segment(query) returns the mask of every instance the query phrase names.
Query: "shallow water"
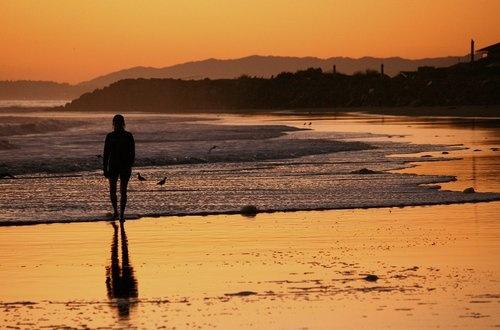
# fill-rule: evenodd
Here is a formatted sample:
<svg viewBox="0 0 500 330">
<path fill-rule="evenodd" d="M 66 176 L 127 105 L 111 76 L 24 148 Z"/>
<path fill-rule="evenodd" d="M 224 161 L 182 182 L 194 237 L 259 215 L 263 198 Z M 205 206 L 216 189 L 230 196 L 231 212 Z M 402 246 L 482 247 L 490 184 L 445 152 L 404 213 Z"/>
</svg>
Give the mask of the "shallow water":
<svg viewBox="0 0 500 330">
<path fill-rule="evenodd" d="M 347 115 L 334 117 L 266 116 L 178 116 L 131 114 L 129 118 L 130 130 L 136 134 L 138 157 L 136 171 L 148 178 L 147 182 L 130 181 L 128 216 L 225 213 L 238 212 L 243 205 L 252 204 L 265 211 L 298 210 L 418 205 L 497 200 L 498 194 L 462 194 L 463 188 L 471 186 L 480 192 L 497 192 L 498 160 L 498 120 L 425 119 Z M 61 113 L 3 114 L 0 130 L 10 147 L 0 151 L 4 170 L 17 175 L 17 180 L 0 180 L 0 221 L 1 225 L 40 222 L 75 221 L 105 219 L 109 206 L 106 181 L 99 171 L 101 160 L 97 157 L 102 147 L 102 140 L 108 129 L 108 114 Z M 460 176 L 458 183 L 446 184 L 457 174 L 465 177 L 469 153 L 482 169 L 466 181 Z M 383 172 L 371 175 L 351 174 L 362 168 Z M 161 188 L 154 183 L 167 177 L 167 184 Z M 423 162 L 427 165 L 408 168 Z M 442 185 L 443 189 L 435 189 L 437 184 Z M 432 168 L 443 169 L 432 173 Z"/>
<path fill-rule="evenodd" d="M 372 115 L 368 116 L 352 114 L 350 116 L 332 117 L 319 117 L 313 124 L 314 130 L 325 131 L 329 130 L 355 132 L 368 132 L 376 134 L 384 134 L 383 140 L 400 141 L 422 144 L 442 144 L 460 146 L 456 150 L 450 151 L 425 152 L 415 154 L 416 157 L 430 155 L 434 158 L 460 158 L 444 162 L 424 162 L 412 163 L 416 165 L 394 172 L 430 175 L 455 175 L 459 180 L 440 184 L 445 189 L 460 191 L 468 187 L 474 187 L 476 191 L 500 191 L 500 135 L 500 118 L 453 118 L 441 117 L 435 118 L 423 117 L 419 118 Z M 291 122 L 297 121 L 301 122 L 304 118 L 298 118 Z"/>
</svg>

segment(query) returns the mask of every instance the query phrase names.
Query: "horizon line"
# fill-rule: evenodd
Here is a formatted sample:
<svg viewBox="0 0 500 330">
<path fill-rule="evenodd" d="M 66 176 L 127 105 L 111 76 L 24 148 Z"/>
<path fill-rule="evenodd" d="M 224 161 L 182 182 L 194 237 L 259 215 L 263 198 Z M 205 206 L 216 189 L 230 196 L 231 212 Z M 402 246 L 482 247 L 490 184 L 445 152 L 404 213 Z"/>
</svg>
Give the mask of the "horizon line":
<svg viewBox="0 0 500 330">
<path fill-rule="evenodd" d="M 307 58 L 323 60 L 328 60 L 336 58 L 343 59 L 361 60 L 366 58 L 377 59 L 399 59 L 413 61 L 428 60 L 442 58 L 450 58 L 455 57 L 464 58 L 470 55 L 469 54 L 459 55 L 450 55 L 431 57 L 423 57 L 415 58 L 396 56 L 380 57 L 367 55 L 359 57 L 339 56 L 322 57 L 314 56 L 301 56 L 279 55 L 270 55 L 252 54 L 247 56 L 227 58 L 222 57 L 218 58 L 213 57 L 195 60 L 186 61 L 160 67 L 154 66 L 138 65 L 127 67 L 106 73 L 101 74 L 89 79 L 71 83 L 67 81 L 51 80 L 12 79 L 0 79 L 0 82 L 16 82 L 20 81 L 41 82 L 51 82 L 61 84 L 68 84 L 74 86 L 88 82 L 117 72 L 129 70 L 137 68 L 152 69 L 164 69 L 181 65 L 214 60 L 217 61 L 223 61 L 240 60 L 253 57 L 259 57 L 290 58 L 305 59 Z"/>
</svg>

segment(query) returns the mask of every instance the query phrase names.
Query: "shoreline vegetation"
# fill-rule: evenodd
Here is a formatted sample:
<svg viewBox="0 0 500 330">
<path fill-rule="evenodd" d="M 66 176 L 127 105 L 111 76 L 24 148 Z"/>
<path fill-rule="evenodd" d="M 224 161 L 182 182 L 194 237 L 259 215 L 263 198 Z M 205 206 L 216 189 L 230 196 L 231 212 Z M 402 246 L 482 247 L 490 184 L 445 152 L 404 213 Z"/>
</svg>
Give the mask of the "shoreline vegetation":
<svg viewBox="0 0 500 330">
<path fill-rule="evenodd" d="M 422 67 L 413 72 L 403 72 L 392 78 L 376 71 L 370 70 L 349 75 L 338 73 L 324 72 L 319 68 L 312 68 L 294 73 L 284 72 L 270 78 L 262 78 L 243 76 L 236 79 L 196 80 L 166 79 L 125 79 L 83 95 L 62 107 L 53 109 L 76 111 L 102 111 L 179 113 L 236 113 L 241 114 L 283 112 L 318 114 L 361 110 L 368 113 L 403 115 L 476 116 L 498 116 L 500 103 L 500 66 L 485 59 L 474 63 L 463 63 L 444 68 Z"/>
</svg>

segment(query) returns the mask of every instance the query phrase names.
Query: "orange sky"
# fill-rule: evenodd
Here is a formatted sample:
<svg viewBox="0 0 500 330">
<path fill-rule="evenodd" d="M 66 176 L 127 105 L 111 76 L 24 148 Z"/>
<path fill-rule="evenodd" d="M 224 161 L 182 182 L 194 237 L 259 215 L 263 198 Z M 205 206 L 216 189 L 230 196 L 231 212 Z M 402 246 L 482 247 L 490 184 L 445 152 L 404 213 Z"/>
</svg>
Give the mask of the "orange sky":
<svg viewBox="0 0 500 330">
<path fill-rule="evenodd" d="M 209 58 L 236 58 L 254 54 L 327 57 L 336 56 L 398 56 L 410 58 L 462 55 L 468 52 L 469 38 L 474 37 L 479 47 L 500 41 L 500 0 L 218 0 L 121 0 L 117 1 L 95 0 L 0 0 L 0 79 L 24 79 L 78 82 L 117 70 L 138 65 L 161 67 L 187 61 Z"/>
</svg>

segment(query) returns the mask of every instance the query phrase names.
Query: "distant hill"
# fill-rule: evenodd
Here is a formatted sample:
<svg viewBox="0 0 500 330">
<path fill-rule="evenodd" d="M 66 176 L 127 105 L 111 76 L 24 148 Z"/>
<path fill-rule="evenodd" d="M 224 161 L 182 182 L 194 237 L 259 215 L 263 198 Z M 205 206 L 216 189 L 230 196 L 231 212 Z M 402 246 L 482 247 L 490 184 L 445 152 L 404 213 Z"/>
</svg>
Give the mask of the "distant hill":
<svg viewBox="0 0 500 330">
<path fill-rule="evenodd" d="M 293 73 L 284 72 L 269 78 L 262 78 L 243 76 L 233 79 L 205 79 L 201 80 L 161 79 L 123 79 L 108 86 L 83 95 L 63 108 L 70 110 L 117 111 L 194 112 L 225 112 L 268 111 L 274 109 L 311 109 L 351 107 L 455 106 L 462 105 L 500 105 L 500 66 L 485 59 L 472 63 L 463 63 L 444 68 L 422 67 L 415 72 L 405 72 L 393 77 L 371 70 L 350 75 L 329 72 L 325 72 L 320 68 L 312 68 Z"/>
<path fill-rule="evenodd" d="M 74 99 L 82 94 L 98 88 L 102 88 L 123 79 L 148 78 L 171 78 L 191 80 L 208 78 L 212 79 L 235 78 L 244 75 L 268 78 L 281 72 L 293 72 L 306 69 L 311 67 L 320 68 L 324 71 L 332 71 L 335 64 L 337 72 L 349 74 L 368 69 L 378 70 L 383 62 L 386 74 L 393 76 L 402 71 L 413 71 L 422 66 L 446 67 L 457 63 L 467 61 L 467 57 L 449 56 L 451 57 L 430 58 L 413 60 L 396 57 L 386 58 L 365 57 L 356 59 L 345 57 L 334 57 L 326 59 L 311 57 L 259 56 L 255 55 L 236 59 L 210 59 L 185 63 L 161 68 L 145 67 L 135 67 L 114 72 L 74 85 L 42 81 L 0 81 L 0 99 Z"/>
<path fill-rule="evenodd" d="M 294 72 L 312 67 L 320 68 L 324 71 L 332 71 L 335 64 L 337 72 L 348 74 L 352 74 L 358 71 L 363 71 L 368 69 L 379 70 L 383 62 L 386 75 L 393 76 L 402 71 L 414 71 L 421 66 L 446 67 L 460 62 L 467 61 L 467 57 L 452 56 L 448 57 L 418 59 L 414 60 L 397 57 L 385 58 L 364 57 L 356 59 L 345 57 L 335 57 L 324 59 L 312 57 L 259 56 L 255 55 L 236 59 L 210 59 L 179 64 L 162 68 L 144 67 L 135 67 L 110 73 L 79 84 L 79 86 L 85 86 L 87 90 L 104 87 L 114 82 L 124 79 L 147 78 L 171 78 L 188 80 L 209 78 L 213 79 L 234 78 L 244 75 L 267 78 L 282 72 Z"/>
</svg>

